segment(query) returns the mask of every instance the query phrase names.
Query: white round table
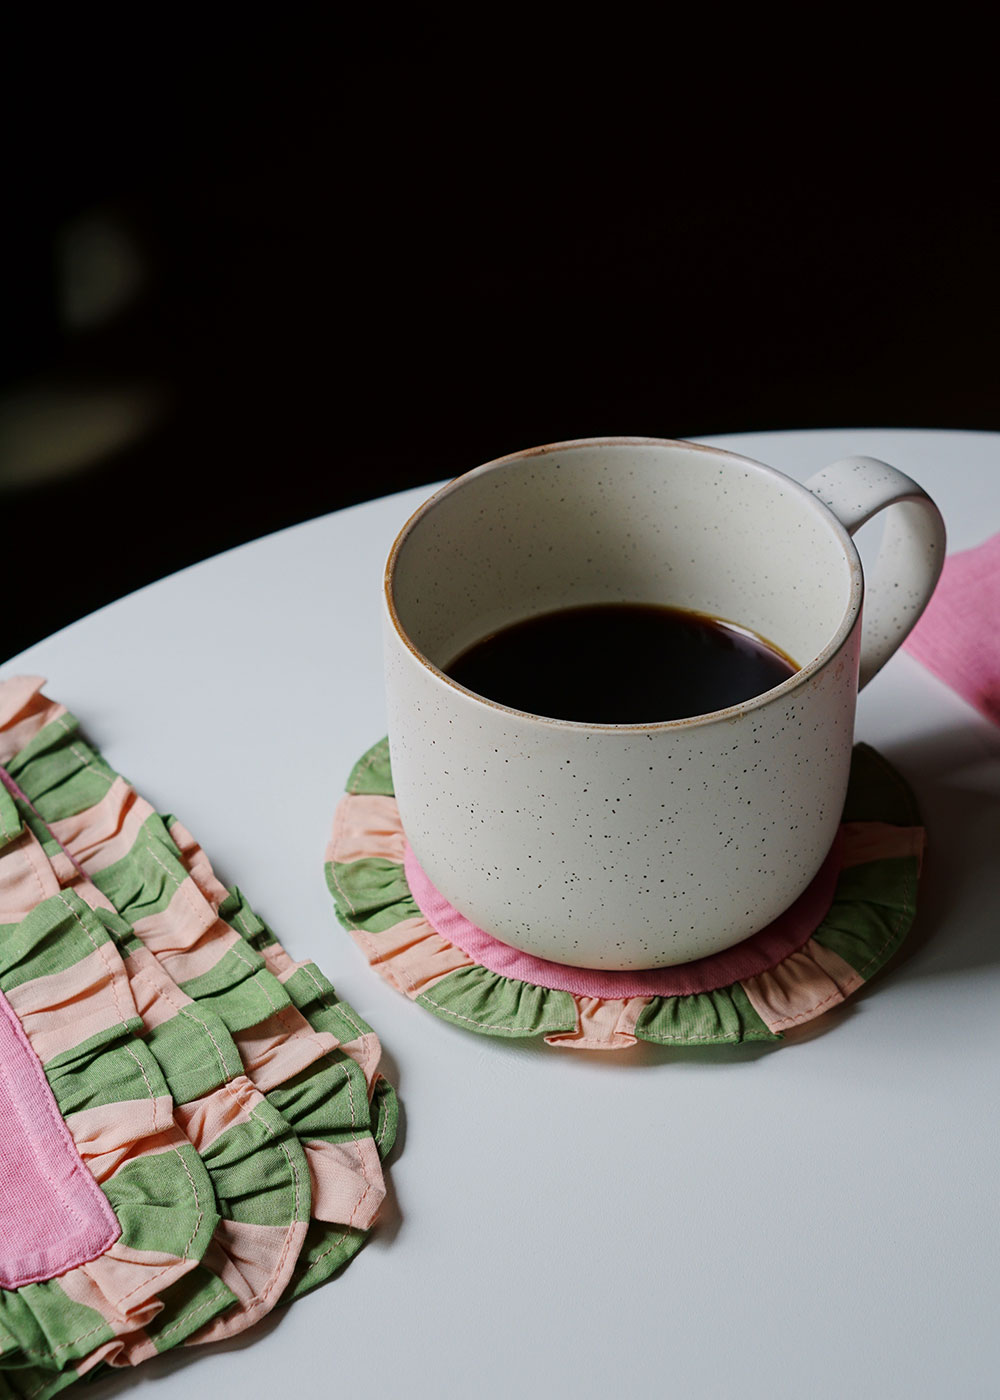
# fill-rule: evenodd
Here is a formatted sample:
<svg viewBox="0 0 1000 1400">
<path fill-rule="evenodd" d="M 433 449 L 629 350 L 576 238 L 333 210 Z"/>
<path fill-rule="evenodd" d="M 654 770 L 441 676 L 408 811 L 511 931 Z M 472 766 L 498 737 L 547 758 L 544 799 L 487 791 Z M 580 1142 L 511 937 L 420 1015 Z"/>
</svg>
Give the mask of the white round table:
<svg viewBox="0 0 1000 1400">
<path fill-rule="evenodd" d="M 157 809 L 176 813 L 204 846 L 223 882 L 237 883 L 294 957 L 312 957 L 379 1034 L 404 1113 L 385 1212 L 368 1245 L 339 1277 L 232 1343 L 174 1353 L 88 1388 L 94 1399 L 149 1385 L 159 1400 L 190 1396 L 593 1397 L 658 1394 L 701 1398 L 995 1396 L 1000 1385 L 998 1164 L 1000 733 L 908 656 L 899 653 L 860 697 L 856 737 L 878 747 L 916 789 L 930 839 L 917 923 L 897 961 L 850 1001 L 779 1046 L 666 1052 L 647 1047 L 602 1056 L 479 1037 L 436 1019 L 383 984 L 336 921 L 321 867 L 332 816 L 353 761 L 385 731 L 378 613 L 383 562 L 396 531 L 431 487 L 362 504 L 244 545 L 136 592 L 45 640 L 0 668 L 47 676 L 47 692 L 76 713 L 90 739 Z M 1000 434 L 866 429 L 754 434 L 711 439 L 801 478 L 854 451 L 884 458 L 918 479 L 942 507 L 953 552 L 1000 530 Z M 104 539 L 97 520 L 80 522 L 81 566 L 112 568 L 115 552 L 142 544 Z"/>
</svg>

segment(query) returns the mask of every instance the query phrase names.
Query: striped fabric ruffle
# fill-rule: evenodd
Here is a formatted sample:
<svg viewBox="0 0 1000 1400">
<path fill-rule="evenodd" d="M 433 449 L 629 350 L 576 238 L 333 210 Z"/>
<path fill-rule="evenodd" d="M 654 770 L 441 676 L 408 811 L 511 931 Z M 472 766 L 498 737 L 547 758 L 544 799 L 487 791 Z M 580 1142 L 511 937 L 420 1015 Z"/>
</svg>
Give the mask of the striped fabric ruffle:
<svg viewBox="0 0 1000 1400">
<path fill-rule="evenodd" d="M 294 962 L 238 890 L 222 887 L 200 847 L 178 820 L 158 813 L 83 739 L 74 716 L 44 696 L 37 678 L 0 682 L 0 1089 L 5 1131 L 0 1147 L 0 1395 L 42 1400 L 102 1366 L 129 1366 L 173 1347 L 227 1338 L 327 1279 L 362 1246 L 386 1192 L 381 1162 L 394 1143 L 396 1095 L 379 1072 L 379 1041 L 312 962 Z"/>
<path fill-rule="evenodd" d="M 470 1031 L 507 1038 L 542 1037 L 551 1046 L 615 1051 L 643 1042 L 678 1047 L 780 1040 L 786 1031 L 820 1016 L 862 987 L 898 949 L 913 922 L 925 835 L 906 783 L 876 751 L 862 744 L 854 749 L 849 787 L 838 840 L 812 886 L 778 921 L 734 949 L 679 967 L 630 974 L 573 969 L 518 953 L 469 923 L 431 886 L 408 845 L 394 798 L 388 743 L 382 739 L 356 763 L 335 815 L 324 868 L 338 917 L 373 968 L 393 987 L 442 1019 Z"/>
</svg>

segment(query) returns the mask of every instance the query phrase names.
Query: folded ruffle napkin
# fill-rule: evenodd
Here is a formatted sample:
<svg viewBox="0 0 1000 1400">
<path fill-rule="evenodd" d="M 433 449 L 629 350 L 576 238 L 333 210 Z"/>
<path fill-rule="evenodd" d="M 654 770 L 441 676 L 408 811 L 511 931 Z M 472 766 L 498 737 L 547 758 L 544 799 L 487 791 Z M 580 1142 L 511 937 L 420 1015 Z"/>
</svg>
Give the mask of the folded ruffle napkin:
<svg viewBox="0 0 1000 1400">
<path fill-rule="evenodd" d="M 73 715 L 43 694 L 37 677 L 0 682 L 0 1310 L 0 1399 L 43 1400 L 103 1366 L 130 1366 L 176 1346 L 228 1338 L 333 1275 L 362 1245 L 386 1192 L 381 1162 L 394 1142 L 396 1095 L 379 1072 L 380 1042 L 312 962 L 294 962 L 237 889 L 221 886 L 201 848 L 176 818 L 159 814 L 86 742 Z"/>
<path fill-rule="evenodd" d="M 1000 615 L 1000 534 L 996 534 L 979 546 L 948 556 L 932 599 L 904 646 L 906 650 L 994 723 L 1000 723 L 1000 648 L 992 644 Z"/>
</svg>

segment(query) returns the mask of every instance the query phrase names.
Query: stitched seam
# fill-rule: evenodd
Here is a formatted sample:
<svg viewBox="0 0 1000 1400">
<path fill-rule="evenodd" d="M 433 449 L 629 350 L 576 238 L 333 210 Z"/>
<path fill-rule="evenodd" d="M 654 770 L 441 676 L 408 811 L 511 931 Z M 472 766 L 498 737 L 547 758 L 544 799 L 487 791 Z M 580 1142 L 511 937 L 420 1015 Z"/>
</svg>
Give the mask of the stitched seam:
<svg viewBox="0 0 1000 1400">
<path fill-rule="evenodd" d="M 186 1323 L 199 1314 L 217 1305 L 219 1301 L 217 1298 L 212 1298 L 182 1316 L 169 1328 L 157 1334 L 153 1341 L 170 1336 Z"/>
<path fill-rule="evenodd" d="M 380 741 L 359 764 L 356 770 L 354 780 L 349 790 L 351 795 L 358 795 L 357 789 L 363 775 L 381 756 L 385 747 L 384 741 Z"/>
<path fill-rule="evenodd" d="M 46 897 L 43 883 L 32 855 L 34 845 L 38 844 L 34 834 L 30 832 L 32 840 L 20 848 L 34 880 L 39 890 L 42 902 Z"/>
<path fill-rule="evenodd" d="M 294 1181 L 294 1193 L 293 1206 L 294 1218 L 287 1228 L 285 1240 L 280 1256 L 268 1284 L 246 1311 L 248 1315 L 254 1315 L 266 1303 L 281 1277 L 284 1264 L 299 1222 L 300 1181 L 298 1171 L 286 1147 L 281 1141 L 277 1139 L 277 1145 L 285 1158 Z M 268 1136 L 273 1138 L 273 1131 L 263 1119 L 259 1118 L 257 1109 L 249 1109 L 249 1115 L 261 1125 Z"/>
<path fill-rule="evenodd" d="M 120 1018 L 120 1023 L 124 1029 L 130 1017 L 123 1011 L 119 995 L 118 972 L 114 964 L 109 963 L 106 954 L 109 949 L 109 944 L 105 942 L 98 944 L 93 935 L 76 911 L 61 892 L 55 896 L 79 923 L 95 951 L 97 951 L 109 975 L 114 1002 Z M 124 972 L 124 965 L 118 957 L 118 964 Z"/>
<path fill-rule="evenodd" d="M 186 878 L 180 877 L 166 866 L 157 854 L 151 840 L 146 843 L 146 850 L 154 862 L 158 865 L 174 888 L 175 892 L 181 892 L 183 897 L 190 908 L 200 917 L 203 912 L 195 899 Z M 135 848 L 141 838 L 137 832 L 136 840 L 124 859 L 136 853 Z"/>
<path fill-rule="evenodd" d="M 391 984 L 400 986 L 405 994 L 415 999 L 418 994 L 415 982 L 394 965 L 394 960 L 383 958 L 368 932 L 352 921 L 349 926 L 351 931 L 362 943 L 369 955 L 369 963 L 382 974 L 391 971 L 391 977 L 387 978 Z"/>
<path fill-rule="evenodd" d="M 337 873 L 337 863 L 331 861 L 331 870 L 333 881 L 353 916 L 357 918 L 359 912 L 348 895 L 344 890 Z"/>
<path fill-rule="evenodd" d="M 71 742 L 67 746 L 72 753 L 78 758 L 83 766 L 106 781 L 114 781 L 108 779 L 107 774 L 103 773 L 93 765 L 75 744 Z M 55 721 L 56 725 L 64 731 L 68 737 L 72 738 L 72 728 L 70 724 L 68 715 L 63 715 Z"/>
<path fill-rule="evenodd" d="M 4 785 L 10 792 L 15 801 L 15 805 L 20 801 L 28 808 L 45 828 L 81 876 L 85 877 L 85 872 L 82 867 L 55 834 L 48 822 L 43 818 L 35 805 L 20 786 L 4 768 L 0 767 L 0 773 Z"/>
<path fill-rule="evenodd" d="M 360 1037 L 364 1038 L 368 1033 L 355 1018 L 354 1014 L 348 1004 L 342 1001 L 338 1001 L 335 993 L 328 992 L 322 985 L 316 976 L 310 963 L 306 962 L 299 965 L 315 987 L 321 1000 L 328 1009 L 337 1010 Z"/>
<path fill-rule="evenodd" d="M 207 1022 L 202 1019 L 196 1012 L 194 1008 L 196 1003 L 192 1003 L 180 1008 L 179 1014 L 185 1015 L 203 1027 L 211 1042 L 216 1052 L 222 1072 L 228 1078 L 232 1072 L 227 1064 L 222 1050 L 215 1038 Z"/>
<path fill-rule="evenodd" d="M 523 1031 L 540 1033 L 546 1030 L 558 1030 L 563 1029 L 557 1021 L 550 1024 L 541 1023 L 536 1026 L 510 1025 L 499 1025 L 494 1022 L 480 1021 L 460 1014 L 433 1000 L 426 992 L 419 997 L 424 1002 L 440 1010 L 445 1016 L 465 1022 L 469 1024 L 482 1026 L 509 1032 Z"/>
<path fill-rule="evenodd" d="M 39 1162 L 44 1176 L 62 1204 L 74 1216 L 86 1234 L 88 1227 L 88 1222 L 84 1220 L 75 1207 L 64 1195 L 59 1185 L 50 1174 L 45 1164 Z M 25 1137 L 31 1143 L 32 1134 L 22 1114 L 18 1098 L 10 1087 L 11 1081 L 1 1061 L 0 1063 L 0 1076 L 8 1086 L 8 1102 L 12 1105 Z M 44 1088 L 48 1093 L 42 1095 L 48 1117 L 54 1121 L 66 1131 L 64 1120 L 57 1119 L 53 1103 L 49 1101 L 51 1090 L 46 1082 Z M 40 1089 L 44 1087 L 39 1081 L 35 1066 L 28 1063 L 37 1085 Z M 71 1159 L 70 1164 L 71 1173 L 75 1175 L 81 1162 Z M 61 1134 L 57 1132 L 57 1139 L 64 1147 L 68 1146 Z M 106 1231 L 106 1222 L 102 1222 Z"/>
<path fill-rule="evenodd" d="M 256 975 L 258 971 L 267 971 L 266 967 L 261 969 L 254 968 L 252 961 L 246 957 L 242 945 L 245 941 L 249 941 L 251 937 L 250 931 L 244 923 L 241 930 L 240 920 L 243 916 L 242 908 L 232 917 L 236 932 L 243 935 L 239 942 L 225 951 L 231 951 L 243 965 L 251 971 L 256 982 Z M 281 1013 L 289 1008 L 273 1001 L 266 985 L 266 979 L 262 979 L 258 985 L 265 999 L 274 1011 Z"/>
<path fill-rule="evenodd" d="M 350 1071 L 346 1064 L 341 1064 L 340 1068 L 343 1072 L 348 1091 L 350 1109 L 352 1124 L 352 1139 L 357 1143 L 358 1141 L 357 1128 L 357 1118 Z M 362 1173 L 366 1181 L 369 1180 L 362 1167 Z"/>
<path fill-rule="evenodd" d="M 335 1239 L 329 1247 L 302 1271 L 299 1278 L 304 1278 L 308 1273 L 317 1268 L 326 1257 L 333 1252 L 340 1243 L 349 1237 L 346 1231 Z"/>
<path fill-rule="evenodd" d="M 69 1342 L 53 1348 L 48 1352 L 23 1347 L 19 1349 L 26 1355 L 37 1357 L 44 1360 L 101 1332 L 110 1324 L 106 1322 L 92 1329 Z"/>
<path fill-rule="evenodd" d="M 389 1112 L 385 1108 L 382 1113 L 382 1124 L 375 1139 L 376 1148 L 381 1146 L 389 1126 Z M 382 1080 L 385 1077 L 380 1074 L 376 1075 L 376 1081 Z M 373 1083 L 373 1092 L 375 1087 Z"/>
<path fill-rule="evenodd" d="M 714 1035 L 682 1036 L 641 1036 L 640 1038 L 649 1040 L 657 1043 L 681 1045 L 691 1043 L 711 1042 L 718 1043 L 739 1043 L 743 1037 L 739 1031 L 724 1034 L 720 1036 Z"/>
<path fill-rule="evenodd" d="M 384 975 L 383 969 L 387 972 L 391 969 L 392 976 L 386 979 L 393 985 L 400 987 L 404 994 L 414 999 L 421 995 L 430 1000 L 427 994 L 418 991 L 416 982 L 404 974 L 399 967 L 394 965 L 394 959 L 385 959 L 367 931 L 360 927 L 355 920 L 349 921 L 345 920 L 350 930 L 362 943 L 369 955 L 369 963 Z M 336 873 L 336 867 L 331 863 L 330 867 L 334 883 L 355 916 L 357 912 L 343 888 Z M 364 1034 L 355 1022 L 351 1021 L 360 1034 Z M 471 960 L 466 966 L 475 966 Z M 487 1024 L 471 1021 L 470 1024 Z"/>
<path fill-rule="evenodd" d="M 845 994 L 837 987 L 835 991 L 805 1010 L 793 1016 L 785 1017 L 772 1023 L 770 1028 L 775 1030 L 787 1028 L 811 1017 L 828 1005 L 837 1003 L 845 1000 Z"/>
<path fill-rule="evenodd" d="M 782 1028 L 796 1024 L 811 1017 L 828 1004 L 846 1000 L 846 995 L 837 988 L 836 992 L 829 995 L 814 1005 L 792 1017 L 787 1017 L 774 1024 L 774 1029 Z M 878 963 L 885 951 L 894 941 L 910 913 L 910 909 L 905 909 L 900 912 L 896 921 L 891 927 L 890 933 L 879 949 L 873 954 L 861 969 L 857 969 L 857 975 L 863 977 L 868 970 Z M 908 881 L 904 893 L 911 898 L 915 892 L 915 881 Z"/>
<path fill-rule="evenodd" d="M 203 911 L 195 899 L 193 887 L 199 888 L 190 873 L 186 878 L 180 878 L 165 865 L 150 844 L 147 849 L 151 857 L 173 884 L 176 892 L 180 892 L 191 910 L 200 916 Z M 239 962 L 253 974 L 256 981 L 256 974 L 260 969 L 255 968 L 252 962 L 245 957 L 241 948 L 242 941 L 224 950 L 221 956 L 213 966 L 217 966 L 227 952 L 232 952 Z M 257 982 L 264 998 L 274 1011 L 281 1011 L 281 1005 L 273 1000 L 266 986 Z M 203 893 L 204 904 L 218 916 L 218 912 Z"/>
<path fill-rule="evenodd" d="M 248 1077 L 266 1065 L 276 1050 L 304 1042 L 314 1049 L 319 1049 L 321 1056 L 328 1053 L 327 1047 L 317 1040 L 317 1034 L 294 1005 L 287 1005 L 263 1022 L 259 1022 L 241 1031 L 233 1032 L 233 1037 Z M 245 1038 L 255 1036 L 272 1020 L 278 1022 L 278 1029 L 253 1059 L 249 1048 Z"/>
<path fill-rule="evenodd" d="M 167 867 L 150 844 L 146 848 L 150 856 L 161 869 L 174 887 L 175 891 L 181 894 L 190 909 L 199 917 L 204 913 L 195 896 L 195 889 L 203 900 L 206 907 L 218 918 L 218 913 L 214 906 L 202 892 L 190 872 L 184 877 L 179 877 Z M 257 970 L 243 955 L 239 948 L 240 944 L 235 944 L 230 948 L 225 949 L 213 967 L 217 967 L 227 952 L 232 952 L 240 963 L 255 975 Z M 272 1001 L 266 988 L 260 988 L 266 1000 L 275 1012 L 281 1008 Z"/>
<path fill-rule="evenodd" d="M 354 918 L 350 925 L 351 929 L 362 941 L 364 945 L 372 955 L 370 959 L 373 965 L 381 961 L 379 957 L 377 947 L 372 941 L 368 932 L 360 927 L 356 921 L 358 912 L 343 888 L 337 874 L 336 865 L 331 862 L 330 867 L 334 884 L 349 907 Z M 415 983 L 400 974 L 399 969 L 393 968 L 394 975 L 398 977 L 406 994 L 412 997 L 416 996 Z M 353 1025 L 362 1036 L 364 1033 L 354 1020 L 348 1017 L 349 1023 Z"/>
<path fill-rule="evenodd" d="M 900 913 L 896 922 L 893 926 L 889 935 L 878 951 L 871 956 L 868 961 L 859 971 L 859 976 L 864 976 L 868 969 L 874 966 L 885 951 L 894 940 L 907 918 L 912 915 L 912 907 L 915 903 L 917 881 L 911 878 L 907 880 L 904 889 L 904 896 L 910 901 L 910 907 L 904 908 Z"/>
<path fill-rule="evenodd" d="M 340 844 L 340 840 L 345 818 L 346 799 L 342 799 L 336 806 L 330 845 L 331 849 L 331 858 L 335 860 Z"/>
<path fill-rule="evenodd" d="M 357 1202 L 355 1206 L 348 1224 L 352 1223 L 374 1185 L 366 1169 L 364 1157 L 359 1148 L 358 1159 L 362 1178 L 366 1184 L 366 1188 Z M 357 1146 L 359 1143 L 356 1110 L 350 1071 L 347 1065 L 341 1065 L 348 1089 L 349 1101 L 352 1123 L 352 1138 Z"/>
<path fill-rule="evenodd" d="M 360 1149 L 360 1139 L 357 1129 L 358 1123 L 350 1069 L 346 1063 L 339 1066 L 343 1073 L 348 1092 L 349 1102 L 352 1124 L 352 1139 L 359 1148 L 357 1156 L 361 1177 L 365 1184 L 365 1188 L 352 1210 L 351 1218 L 347 1223 L 352 1224 L 362 1206 L 376 1184 L 367 1171 L 363 1154 Z M 327 1145 L 320 1139 L 316 1139 L 320 1147 Z M 371 1134 L 366 1129 L 364 1138 L 370 1138 Z"/>
<path fill-rule="evenodd" d="M 99 800 L 80 812 L 67 819 L 79 824 L 74 831 L 72 838 L 74 846 L 80 846 L 79 857 L 81 862 L 90 860 L 96 852 L 124 828 L 129 812 L 137 796 L 121 777 L 116 777 L 106 792 Z M 121 784 L 121 799 L 117 806 L 109 800 L 115 791 L 116 784 Z M 106 829 L 115 822 L 119 824 L 114 832 Z M 64 847 L 69 855 L 68 847 Z"/>
<path fill-rule="evenodd" d="M 200 1229 L 205 1213 L 199 1197 L 196 1184 L 186 1163 L 178 1148 L 174 1146 L 173 1151 L 180 1161 L 191 1187 L 198 1213 L 192 1234 L 179 1260 L 166 1266 L 148 1279 L 142 1281 L 126 1294 L 116 1300 L 116 1306 L 124 1303 L 140 1289 L 154 1283 L 161 1277 L 175 1269 L 177 1262 L 186 1262 L 191 1247 Z M 24 1354 L 46 1360 L 102 1331 L 111 1324 L 104 1322 L 99 1326 L 65 1343 L 44 1352 L 24 1347 L 20 1348 Z M 125 1045 L 125 1050 L 138 1066 L 151 1100 L 156 1099 L 141 1060 Z M 82 1272 L 90 1274 L 85 1264 Z"/>
<path fill-rule="evenodd" d="M 142 968 L 130 975 L 130 982 L 143 982 L 151 988 L 155 998 L 162 999 L 180 1015 L 190 1018 L 204 1029 L 214 1048 L 221 1068 L 227 1079 L 231 1072 L 227 1064 L 224 1053 L 216 1040 L 208 1023 L 199 1016 L 194 1008 L 198 1005 L 193 1001 L 182 1002 L 175 999 L 172 992 L 180 990 L 174 982 L 163 972 L 162 979 L 152 976 L 150 969 Z M 162 972 L 158 965 L 158 971 Z"/>
<path fill-rule="evenodd" d="M 195 1181 L 179 1149 L 175 1147 L 171 1149 L 178 1158 L 188 1179 L 199 1212 L 191 1236 L 186 1244 L 178 1262 L 185 1263 L 188 1259 L 190 1250 L 200 1230 L 205 1212 L 198 1195 Z M 118 1304 L 124 1303 L 142 1288 L 148 1286 L 176 1268 L 176 1261 L 137 1285 L 118 1300 Z"/>
</svg>

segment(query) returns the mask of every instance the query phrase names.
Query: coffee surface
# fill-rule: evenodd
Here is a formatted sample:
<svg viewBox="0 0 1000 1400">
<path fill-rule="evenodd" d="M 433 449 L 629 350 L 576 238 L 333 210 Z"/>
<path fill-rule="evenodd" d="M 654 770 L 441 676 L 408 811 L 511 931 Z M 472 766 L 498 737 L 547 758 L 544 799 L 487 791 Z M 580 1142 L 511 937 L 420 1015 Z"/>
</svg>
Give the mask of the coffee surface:
<svg viewBox="0 0 1000 1400">
<path fill-rule="evenodd" d="M 635 724 L 661 722 L 701 715 L 741 703 L 780 684 L 796 671 L 796 665 L 774 646 L 748 630 L 702 613 L 656 605 L 609 604 L 568 608 L 534 617 L 501 629 L 469 647 L 445 668 L 446 674 L 469 690 L 508 707 L 547 717 L 586 723 Z"/>
</svg>

